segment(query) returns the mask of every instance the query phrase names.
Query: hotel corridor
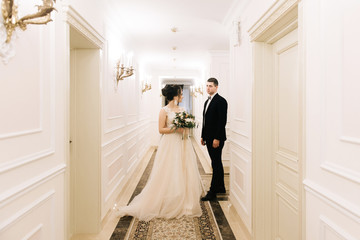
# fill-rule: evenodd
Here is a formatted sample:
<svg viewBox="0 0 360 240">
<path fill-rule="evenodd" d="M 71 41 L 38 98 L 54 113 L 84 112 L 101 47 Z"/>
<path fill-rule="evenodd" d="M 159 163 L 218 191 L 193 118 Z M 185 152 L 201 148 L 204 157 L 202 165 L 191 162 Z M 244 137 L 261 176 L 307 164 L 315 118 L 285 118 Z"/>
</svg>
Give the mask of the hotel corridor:
<svg viewBox="0 0 360 240">
<path fill-rule="evenodd" d="M 65 240 L 88 239 L 122 239 L 127 234 L 154 234 L 152 239 L 165 239 L 173 234 L 185 239 L 198 238 L 253 240 L 360 240 L 360 234 L 360 83 L 359 59 L 360 53 L 360 0 L 354 0 L 107 0 L 103 1 L 85 0 L 1 0 L 0 33 L 0 240 Z M 204 104 L 209 99 L 206 85 L 209 78 L 218 79 L 218 92 L 227 102 L 226 140 L 222 153 L 222 161 L 225 170 L 226 194 L 218 196 L 218 201 L 201 203 L 202 216 L 198 218 L 144 223 L 126 217 L 120 221 L 113 214 L 114 203 L 123 207 L 142 187 L 149 170 L 145 170 L 159 144 L 159 112 L 168 102 L 161 90 L 167 85 L 180 85 L 184 99 L 179 105 L 195 117 L 199 127 L 191 130 L 192 142 L 197 156 L 205 193 L 208 189 L 212 170 L 210 157 L 206 148 L 201 143 Z"/>
</svg>

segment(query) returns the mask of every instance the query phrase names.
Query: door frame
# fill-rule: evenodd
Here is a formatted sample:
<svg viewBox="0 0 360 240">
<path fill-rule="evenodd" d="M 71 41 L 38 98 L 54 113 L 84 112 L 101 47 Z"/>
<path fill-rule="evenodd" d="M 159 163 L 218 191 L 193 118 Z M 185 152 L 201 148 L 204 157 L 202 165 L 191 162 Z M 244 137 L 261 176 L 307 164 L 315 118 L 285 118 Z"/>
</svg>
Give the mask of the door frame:
<svg viewBox="0 0 360 240">
<path fill-rule="evenodd" d="M 65 127 L 66 131 L 64 135 L 65 141 L 64 147 L 67 166 L 65 184 L 65 211 L 66 209 L 65 218 L 65 235 L 67 239 L 71 239 L 71 229 L 70 225 L 71 221 L 71 216 L 70 211 L 71 207 L 70 196 L 71 189 L 70 182 L 71 184 L 70 173 L 70 143 L 69 145 L 70 137 L 70 129 L 71 125 L 70 120 L 70 95 L 71 97 L 70 88 L 71 75 L 70 70 L 70 48 L 71 50 L 70 41 L 70 29 L 73 28 L 82 35 L 93 45 L 100 51 L 100 56 L 99 63 L 100 61 L 99 78 L 99 101 L 100 107 L 99 111 L 100 133 L 99 132 L 100 139 L 99 150 L 100 154 L 99 159 L 99 172 L 97 178 L 99 189 L 97 193 L 100 202 L 99 213 L 99 218 L 98 231 L 101 231 L 101 221 L 102 195 L 101 188 L 102 184 L 101 179 L 101 154 L 102 130 L 103 132 L 102 121 L 102 91 L 101 84 L 104 78 L 103 74 L 105 67 L 104 54 L 103 54 L 105 47 L 105 39 L 70 5 L 66 5 L 63 7 L 64 11 L 66 36 L 66 51 L 68 51 L 67 57 L 66 70 L 67 74 L 65 95 L 66 97 L 65 110 L 64 108 L 66 126 Z"/>
<path fill-rule="evenodd" d="M 305 211 L 304 190 L 302 186 L 302 182 L 304 178 L 305 162 L 305 125 L 305 99 L 304 76 L 304 55 L 302 2 L 299 0 L 277 0 L 270 8 L 249 30 L 250 39 L 253 46 L 253 88 L 252 121 L 252 193 L 252 230 L 253 240 L 264 240 L 271 239 L 272 234 L 271 223 L 272 198 L 271 194 L 272 184 L 272 166 L 271 162 L 272 140 L 272 127 L 271 123 L 272 115 L 273 96 L 274 92 L 273 85 L 274 80 L 273 65 L 273 48 L 271 44 L 278 40 L 298 27 L 299 67 L 299 80 L 300 84 L 299 89 L 301 97 L 299 106 L 302 110 L 302 134 L 303 138 L 301 144 L 302 147 L 299 153 L 301 161 L 299 172 L 300 184 L 300 200 L 303 208 L 299 212 L 301 219 L 301 231 L 302 239 L 305 239 Z"/>
</svg>

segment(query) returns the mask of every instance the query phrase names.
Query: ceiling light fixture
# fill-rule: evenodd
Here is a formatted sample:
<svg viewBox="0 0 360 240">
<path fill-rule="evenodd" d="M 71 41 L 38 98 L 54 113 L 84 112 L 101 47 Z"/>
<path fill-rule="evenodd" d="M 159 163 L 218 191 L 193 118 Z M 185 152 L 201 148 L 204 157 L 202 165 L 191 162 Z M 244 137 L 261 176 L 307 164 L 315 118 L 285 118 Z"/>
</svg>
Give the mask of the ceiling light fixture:
<svg viewBox="0 0 360 240">
<path fill-rule="evenodd" d="M 171 30 L 171 31 L 175 33 L 179 30 L 175 27 L 172 27 Z"/>
</svg>

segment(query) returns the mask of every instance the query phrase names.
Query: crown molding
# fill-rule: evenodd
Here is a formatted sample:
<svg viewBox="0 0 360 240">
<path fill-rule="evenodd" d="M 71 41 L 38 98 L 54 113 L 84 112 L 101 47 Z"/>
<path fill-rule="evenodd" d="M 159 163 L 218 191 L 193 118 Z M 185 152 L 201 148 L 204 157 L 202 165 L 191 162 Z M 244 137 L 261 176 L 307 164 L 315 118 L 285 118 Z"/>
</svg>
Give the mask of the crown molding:
<svg viewBox="0 0 360 240">
<path fill-rule="evenodd" d="M 279 20 L 297 6 L 300 1 L 301 0 L 277 0 L 260 18 L 259 20 L 252 25 L 248 31 L 250 35 L 250 40 L 253 41 L 257 40 L 261 34 L 270 28 Z"/>
<path fill-rule="evenodd" d="M 66 22 L 77 30 L 98 47 L 98 48 L 103 49 L 105 44 L 105 40 L 99 32 L 87 21 L 71 6 L 69 5 L 65 5 L 64 4 L 63 9 L 65 13 L 65 20 Z"/>
</svg>

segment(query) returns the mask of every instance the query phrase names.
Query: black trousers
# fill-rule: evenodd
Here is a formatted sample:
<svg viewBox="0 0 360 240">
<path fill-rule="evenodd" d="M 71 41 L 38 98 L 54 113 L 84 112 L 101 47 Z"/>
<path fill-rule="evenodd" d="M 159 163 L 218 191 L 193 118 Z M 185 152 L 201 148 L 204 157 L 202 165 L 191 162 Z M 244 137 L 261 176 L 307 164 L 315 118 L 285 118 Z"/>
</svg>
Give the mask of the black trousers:
<svg viewBox="0 0 360 240">
<path fill-rule="evenodd" d="M 218 148 L 213 148 L 212 143 L 213 145 L 213 140 L 206 140 L 206 144 L 208 152 L 210 156 L 213 170 L 213 173 L 210 187 L 210 191 L 214 193 L 225 192 L 224 175 L 224 171 L 221 157 L 222 155 L 222 150 L 224 145 L 224 141 L 220 141 L 220 144 Z"/>
</svg>

